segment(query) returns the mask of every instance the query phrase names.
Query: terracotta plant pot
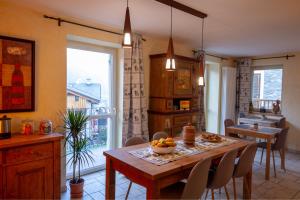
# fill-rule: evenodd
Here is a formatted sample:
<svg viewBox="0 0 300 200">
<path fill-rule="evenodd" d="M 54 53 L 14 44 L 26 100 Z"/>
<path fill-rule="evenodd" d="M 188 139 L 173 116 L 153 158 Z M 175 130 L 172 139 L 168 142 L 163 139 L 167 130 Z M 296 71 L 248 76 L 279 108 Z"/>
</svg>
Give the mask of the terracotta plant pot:
<svg viewBox="0 0 300 200">
<path fill-rule="evenodd" d="M 71 198 L 82 198 L 83 196 L 83 195 L 84 179 L 80 179 L 78 183 L 72 183 L 72 179 L 70 182 Z"/>
</svg>

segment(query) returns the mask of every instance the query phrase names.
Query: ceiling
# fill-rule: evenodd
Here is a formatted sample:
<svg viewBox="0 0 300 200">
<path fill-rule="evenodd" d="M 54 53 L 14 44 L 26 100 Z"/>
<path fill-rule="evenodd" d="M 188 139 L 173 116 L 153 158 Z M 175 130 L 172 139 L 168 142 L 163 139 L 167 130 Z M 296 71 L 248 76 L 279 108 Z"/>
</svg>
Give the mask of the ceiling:
<svg viewBox="0 0 300 200">
<path fill-rule="evenodd" d="M 228 56 L 255 56 L 300 51 L 300 0 L 177 0 L 177 1 L 208 14 L 208 16 L 205 20 L 204 39 L 204 44 L 205 50 L 211 53 Z M 101 24 L 122 30 L 124 20 L 126 1 L 122 0 L 31 0 L 9 0 L 9 2 L 13 2 L 27 6 L 45 13 L 45 14 L 54 13 L 58 16 L 66 16 L 94 24 Z M 167 39 L 170 31 L 170 8 L 153 0 L 129 0 L 132 25 L 133 30 L 147 36 L 163 38 Z M 201 19 L 177 10 L 173 11 L 173 32 L 174 40 L 186 43 L 194 48 L 201 48 Z"/>
</svg>

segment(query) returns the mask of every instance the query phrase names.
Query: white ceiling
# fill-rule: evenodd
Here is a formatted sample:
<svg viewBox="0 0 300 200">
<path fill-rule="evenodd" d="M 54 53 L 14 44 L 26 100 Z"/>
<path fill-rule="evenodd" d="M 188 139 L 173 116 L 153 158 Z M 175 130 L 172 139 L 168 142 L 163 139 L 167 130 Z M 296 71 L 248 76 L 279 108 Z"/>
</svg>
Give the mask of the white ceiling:
<svg viewBox="0 0 300 200">
<path fill-rule="evenodd" d="M 204 46 L 207 52 L 223 55 L 234 56 L 253 56 L 300 51 L 300 0 L 177 0 L 177 1 L 204 12 L 208 14 L 208 18 L 205 19 L 205 29 Z M 43 12 L 47 13 L 55 13 L 62 16 L 67 16 L 88 22 L 102 24 L 122 30 L 124 20 L 126 0 L 11 0 L 9 1 L 24 5 Z M 129 0 L 132 24 L 133 30 L 147 36 L 159 37 L 167 39 L 170 27 L 170 8 L 153 0 Z M 195 48 L 201 47 L 201 19 L 174 9 L 173 15 L 174 27 L 173 31 L 174 39 L 191 45 Z"/>
</svg>

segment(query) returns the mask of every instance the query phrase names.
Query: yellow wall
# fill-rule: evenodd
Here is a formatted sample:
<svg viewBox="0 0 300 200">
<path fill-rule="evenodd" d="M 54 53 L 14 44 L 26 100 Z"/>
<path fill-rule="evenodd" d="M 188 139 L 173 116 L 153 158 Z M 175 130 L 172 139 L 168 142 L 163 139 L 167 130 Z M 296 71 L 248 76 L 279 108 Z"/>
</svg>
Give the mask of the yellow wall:
<svg viewBox="0 0 300 200">
<path fill-rule="evenodd" d="M 12 118 L 12 132 L 20 131 L 20 126 L 21 120 L 28 118 L 34 120 L 37 126 L 40 120 L 45 119 L 51 119 L 56 127 L 59 123 L 59 118 L 58 113 L 66 109 L 67 96 L 66 93 L 66 58 L 67 36 L 72 35 L 120 44 L 122 40 L 120 36 L 80 27 L 72 25 L 64 24 L 59 28 L 56 22 L 47 20 L 43 18 L 43 14 L 56 15 L 56 13 L 42 13 L 22 7 L 11 4 L 8 0 L 0 0 L 0 35 L 22 38 L 36 41 L 36 70 L 35 74 L 36 86 L 35 91 L 36 109 L 34 112 L 18 113 L 8 113 L 8 116 Z M 163 40 L 159 40 L 144 36 L 147 40 L 144 44 L 145 83 L 145 94 L 148 101 L 149 87 L 149 54 L 162 53 L 166 51 L 167 47 L 167 39 Z M 191 48 L 175 43 L 176 53 L 185 56 L 192 56 Z M 115 80 L 117 87 L 121 89 L 122 82 L 117 80 L 123 80 L 120 76 L 120 69 L 117 69 L 118 74 Z M 62 161 L 62 178 L 61 182 L 65 184 L 65 165 Z M 119 89 L 116 95 L 117 100 L 121 98 L 122 93 Z M 122 62 L 119 58 L 122 53 L 118 50 L 118 59 L 119 67 Z M 119 119 L 117 126 L 120 127 L 122 124 Z M 120 111 L 118 119 L 123 116 Z M 99 27 L 101 25 L 94 24 L 90 24 Z M 119 102 L 118 107 L 120 107 L 122 102 Z M 89 22 L 80 22 L 89 24 Z M 118 133 L 121 132 L 119 128 Z"/>
<path fill-rule="evenodd" d="M 9 113 L 8 116 L 13 118 L 13 131 L 19 131 L 20 127 L 19 125 L 22 119 L 29 118 L 35 120 L 37 124 L 41 119 L 52 119 L 56 125 L 58 121 L 58 112 L 66 108 L 66 57 L 67 35 L 75 35 L 120 44 L 121 42 L 121 37 L 116 35 L 72 25 L 64 24 L 60 27 L 57 26 L 57 22 L 47 20 L 43 18 L 43 13 L 18 6 L 12 4 L 7 1 L 0 1 L 0 35 L 4 35 L 32 40 L 36 40 L 36 71 L 35 75 L 36 85 L 36 111 L 24 113 Z M 145 83 L 145 93 L 148 98 L 149 90 L 149 54 L 162 53 L 166 51 L 167 47 L 167 39 L 163 40 L 155 39 L 145 36 L 147 40 L 144 44 Z M 187 56 L 192 56 L 191 48 L 175 43 L 176 53 Z M 94 26 L 102 27 L 99 24 Z M 53 13 L 45 13 L 50 15 Z M 88 22 L 81 22 L 88 24 Z"/>
<path fill-rule="evenodd" d="M 293 150 L 300 151 L 300 52 L 295 53 L 290 53 L 296 55 L 296 57 L 287 59 L 284 58 L 280 59 L 276 59 L 260 60 L 254 61 L 253 66 L 283 65 L 283 74 L 282 97 L 282 113 L 287 119 L 290 130 L 288 134 L 288 148 Z"/>
</svg>

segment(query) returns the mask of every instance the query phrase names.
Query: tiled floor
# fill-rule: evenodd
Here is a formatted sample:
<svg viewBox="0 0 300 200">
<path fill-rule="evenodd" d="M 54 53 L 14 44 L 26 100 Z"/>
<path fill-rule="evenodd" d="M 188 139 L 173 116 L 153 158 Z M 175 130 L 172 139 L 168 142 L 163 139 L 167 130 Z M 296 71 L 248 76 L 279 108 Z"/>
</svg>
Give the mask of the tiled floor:
<svg viewBox="0 0 300 200">
<path fill-rule="evenodd" d="M 274 177 L 273 167 L 271 170 L 271 177 L 270 181 L 265 181 L 264 176 L 264 163 L 261 165 L 259 165 L 260 156 L 260 152 L 257 153 L 253 169 L 252 199 L 300 199 L 300 154 L 287 153 L 286 158 L 286 165 L 287 171 L 286 173 L 280 169 L 280 160 L 279 155 L 276 156 L 276 160 L 277 178 Z M 104 199 L 105 187 L 105 171 L 101 171 L 90 175 L 84 176 L 85 180 L 85 191 L 83 199 L 87 199 L 96 200 Z M 116 195 L 116 199 L 125 199 L 125 195 L 128 187 L 129 181 L 125 177 L 120 174 L 117 174 Z M 145 188 L 136 184 L 133 184 L 129 195 L 129 199 L 137 200 L 146 198 L 146 192 Z M 242 199 L 242 179 L 237 180 L 237 185 L 238 197 Z M 227 199 L 223 190 L 222 190 L 220 195 L 218 191 L 215 191 L 215 199 Z M 70 199 L 69 192 L 69 187 L 67 192 L 62 193 L 62 200 Z M 232 186 L 232 182 L 230 182 L 227 187 L 229 191 L 231 198 L 233 198 Z M 208 199 L 211 198 L 209 194 Z"/>
</svg>

